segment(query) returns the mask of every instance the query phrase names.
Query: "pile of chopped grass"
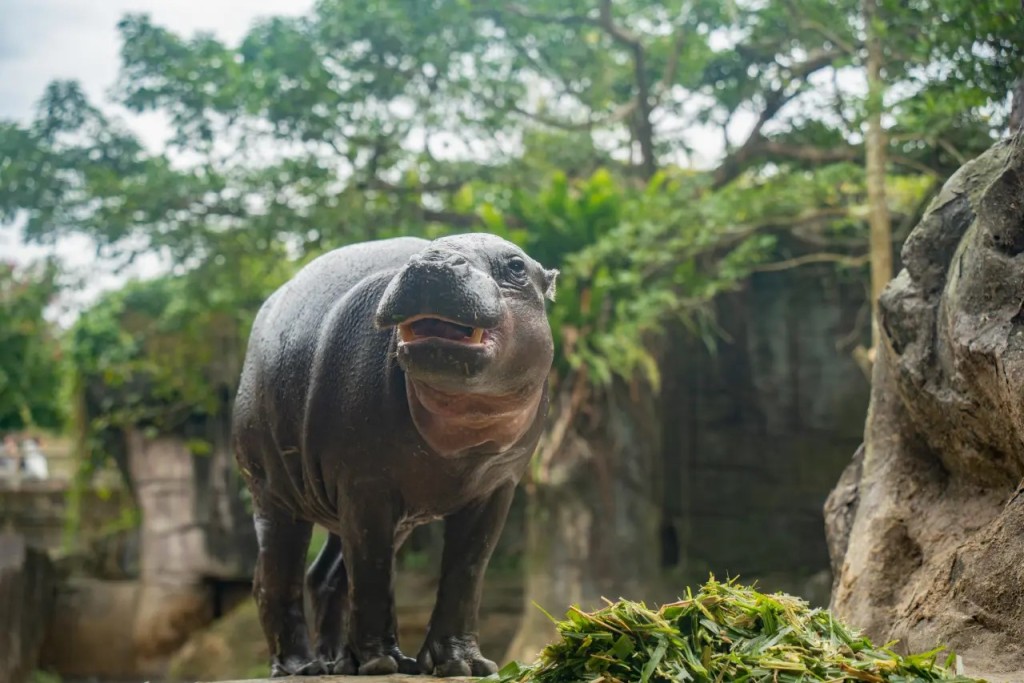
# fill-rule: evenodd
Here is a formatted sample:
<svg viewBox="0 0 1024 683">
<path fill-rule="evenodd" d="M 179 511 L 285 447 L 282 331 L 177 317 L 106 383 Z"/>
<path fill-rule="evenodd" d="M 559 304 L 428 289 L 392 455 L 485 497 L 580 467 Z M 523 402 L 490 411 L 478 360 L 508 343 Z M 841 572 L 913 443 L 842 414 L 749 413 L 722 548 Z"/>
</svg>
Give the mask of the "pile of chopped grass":
<svg viewBox="0 0 1024 683">
<path fill-rule="evenodd" d="M 935 681 L 975 683 L 973 679 L 951 672 L 952 654 L 942 667 L 935 662 L 941 650 L 903 657 L 884 647 L 878 647 L 833 617 L 827 610 L 811 609 L 802 599 L 782 594 L 766 595 L 732 581 L 723 584 L 712 579 L 695 594 L 688 590 L 686 598 L 653 610 L 640 603 L 620 601 L 589 614 L 573 607 L 557 627 L 561 639 L 545 647 L 536 663 L 526 666 L 513 662 L 496 674 L 501 683 L 654 683 L 671 682 L 718 683 L 921 683 Z"/>
</svg>

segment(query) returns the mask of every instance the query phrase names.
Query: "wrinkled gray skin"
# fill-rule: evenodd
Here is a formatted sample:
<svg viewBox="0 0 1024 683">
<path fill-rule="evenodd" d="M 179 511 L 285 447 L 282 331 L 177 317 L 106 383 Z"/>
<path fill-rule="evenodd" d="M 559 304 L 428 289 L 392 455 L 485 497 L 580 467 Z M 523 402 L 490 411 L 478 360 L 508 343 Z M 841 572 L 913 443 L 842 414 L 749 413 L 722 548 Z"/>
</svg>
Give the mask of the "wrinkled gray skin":
<svg viewBox="0 0 1024 683">
<path fill-rule="evenodd" d="M 544 300 L 553 296 L 556 271 L 544 269 L 514 245 L 491 235 L 469 234 L 428 241 L 406 237 L 343 247 L 312 262 L 266 301 L 254 323 L 234 412 L 236 458 L 253 496 L 259 544 L 254 593 L 272 658 L 271 675 L 430 673 L 441 676 L 487 675 L 497 668 L 480 653 L 477 643 L 477 615 L 485 569 L 503 526 L 514 490 L 540 437 L 547 408 L 546 381 L 554 351 Z M 393 593 L 394 554 L 415 525 L 444 518 L 445 538 L 440 585 L 425 644 L 415 661 L 398 650 Z M 314 523 L 330 531 L 327 543 L 304 577 L 315 612 L 312 644 L 303 615 L 304 561 Z M 410 321 L 426 315 L 465 326 L 424 327 Z M 486 330 L 478 344 L 467 334 L 475 327 Z"/>
</svg>

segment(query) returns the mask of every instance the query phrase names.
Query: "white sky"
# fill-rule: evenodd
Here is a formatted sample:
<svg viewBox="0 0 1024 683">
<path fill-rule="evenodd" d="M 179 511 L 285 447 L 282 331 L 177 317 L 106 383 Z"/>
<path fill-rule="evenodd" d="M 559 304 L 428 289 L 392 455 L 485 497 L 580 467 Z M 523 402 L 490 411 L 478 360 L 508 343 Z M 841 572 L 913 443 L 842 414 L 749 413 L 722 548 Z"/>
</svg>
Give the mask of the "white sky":
<svg viewBox="0 0 1024 683">
<path fill-rule="evenodd" d="M 116 28 L 117 21 L 126 13 L 143 12 L 150 14 L 156 23 L 179 33 L 189 34 L 209 30 L 230 43 L 240 39 L 254 20 L 261 16 L 303 14 L 311 8 L 314 0 L 0 0 L 0 119 L 28 122 L 33 115 L 36 103 L 47 83 L 55 79 L 74 79 L 81 82 L 91 101 L 98 104 L 106 103 L 105 91 L 114 83 L 119 67 L 119 38 Z M 0 225 L 0 259 L 24 262 L 56 252 L 72 269 L 88 275 L 86 288 L 65 305 L 83 304 L 101 290 L 117 285 L 124 278 L 110 273 L 96 257 L 91 243 L 85 238 L 64 239 L 53 248 L 24 245 L 17 226 Z M 156 116 L 133 117 L 119 111 L 148 146 L 159 147 L 167 130 Z M 157 272 L 159 262 L 155 257 L 138 261 L 127 275 L 147 275 Z"/>
</svg>

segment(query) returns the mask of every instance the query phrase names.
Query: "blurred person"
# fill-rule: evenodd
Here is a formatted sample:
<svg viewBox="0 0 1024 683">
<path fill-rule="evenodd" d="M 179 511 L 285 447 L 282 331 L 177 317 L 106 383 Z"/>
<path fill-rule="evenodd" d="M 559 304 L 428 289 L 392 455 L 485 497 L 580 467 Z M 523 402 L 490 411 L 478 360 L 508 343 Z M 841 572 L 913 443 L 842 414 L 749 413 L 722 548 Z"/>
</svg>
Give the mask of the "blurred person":
<svg viewBox="0 0 1024 683">
<path fill-rule="evenodd" d="M 21 458 L 18 446 L 16 440 L 13 435 L 8 434 L 4 438 L 4 446 L 2 452 L 0 452 L 0 476 L 7 477 L 15 476 L 18 472 Z"/>
<path fill-rule="evenodd" d="M 24 440 L 22 444 L 22 471 L 27 479 L 45 480 L 49 478 L 48 466 L 48 462 L 40 448 L 38 439 L 31 437 Z"/>
</svg>

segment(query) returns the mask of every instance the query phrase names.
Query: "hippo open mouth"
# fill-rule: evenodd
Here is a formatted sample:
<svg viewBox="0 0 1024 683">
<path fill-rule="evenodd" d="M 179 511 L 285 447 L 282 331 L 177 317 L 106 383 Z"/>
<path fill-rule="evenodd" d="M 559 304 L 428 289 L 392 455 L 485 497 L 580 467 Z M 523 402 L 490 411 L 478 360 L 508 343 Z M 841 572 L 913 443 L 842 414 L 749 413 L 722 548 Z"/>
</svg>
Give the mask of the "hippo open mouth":
<svg viewBox="0 0 1024 683">
<path fill-rule="evenodd" d="M 488 332 L 483 328 L 464 325 L 444 318 L 427 315 L 420 315 L 409 319 L 399 324 L 398 328 L 401 341 L 406 344 L 431 339 L 442 339 L 470 345 L 483 344 Z"/>
</svg>

